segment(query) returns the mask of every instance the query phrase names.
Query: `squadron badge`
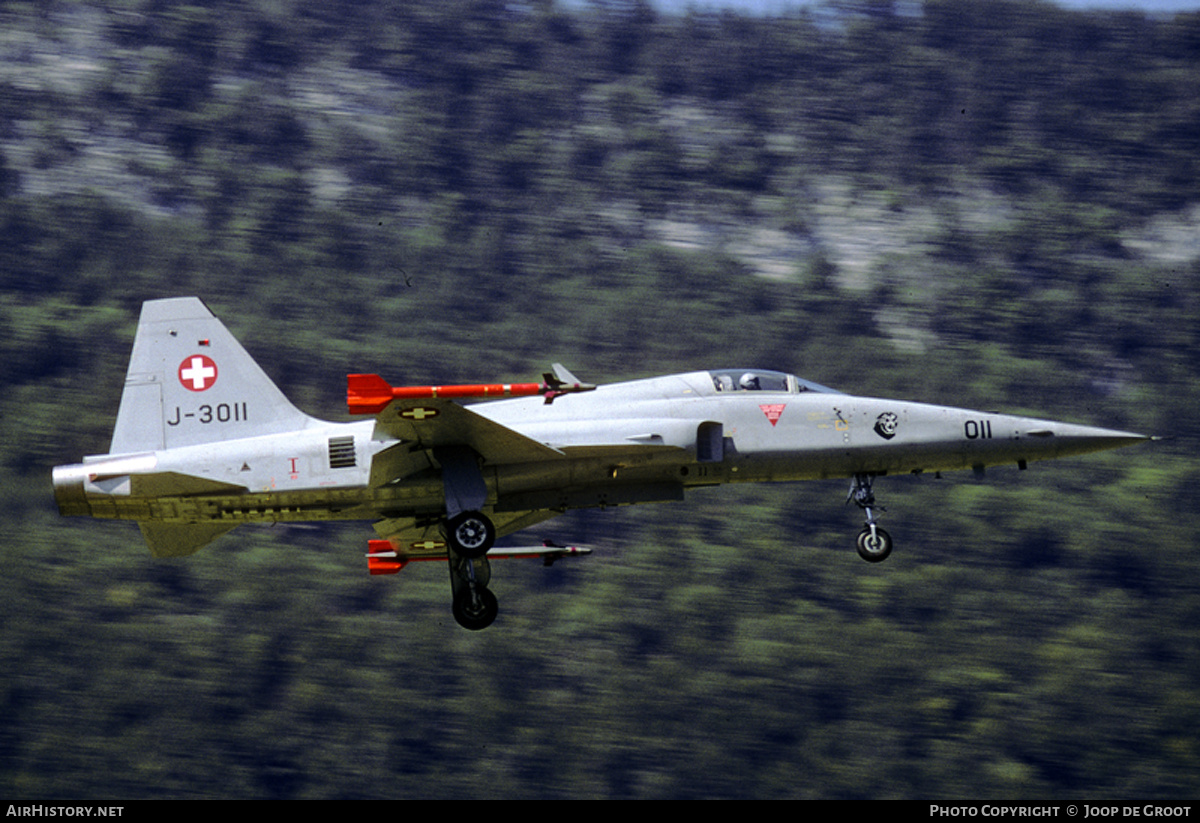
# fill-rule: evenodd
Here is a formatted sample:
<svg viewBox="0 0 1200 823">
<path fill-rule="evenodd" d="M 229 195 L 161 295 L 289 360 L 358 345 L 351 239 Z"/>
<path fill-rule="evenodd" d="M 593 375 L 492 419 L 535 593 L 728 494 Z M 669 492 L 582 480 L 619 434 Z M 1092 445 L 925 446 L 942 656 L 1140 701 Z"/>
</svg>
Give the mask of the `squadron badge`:
<svg viewBox="0 0 1200 823">
<path fill-rule="evenodd" d="M 877 434 L 886 440 L 890 440 L 896 435 L 899 419 L 895 413 L 890 412 L 886 412 L 879 415 L 875 424 L 874 429 Z"/>
</svg>

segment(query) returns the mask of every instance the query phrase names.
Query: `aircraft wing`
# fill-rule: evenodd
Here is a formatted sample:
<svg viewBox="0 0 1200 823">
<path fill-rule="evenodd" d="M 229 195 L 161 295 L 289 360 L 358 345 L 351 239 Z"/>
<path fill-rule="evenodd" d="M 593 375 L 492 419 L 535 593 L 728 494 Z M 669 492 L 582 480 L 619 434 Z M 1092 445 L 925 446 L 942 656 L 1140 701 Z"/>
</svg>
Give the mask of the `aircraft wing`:
<svg viewBox="0 0 1200 823">
<path fill-rule="evenodd" d="M 400 440 L 411 447 L 427 450 L 442 446 L 468 445 L 489 464 L 505 464 L 565 459 L 563 452 L 536 441 L 507 427 L 492 421 L 451 400 L 443 398 L 427 398 L 416 400 L 392 400 L 376 417 L 376 436 L 383 435 Z"/>
<path fill-rule="evenodd" d="M 425 557 L 446 557 L 446 543 L 440 522 L 431 522 L 427 518 L 399 517 L 377 521 L 374 525 L 376 532 L 383 538 L 390 541 L 406 557 L 415 559 Z M 497 512 L 491 516 L 497 531 L 497 536 L 505 536 L 559 515 L 561 512 L 549 510 L 535 510 L 514 512 Z"/>
</svg>

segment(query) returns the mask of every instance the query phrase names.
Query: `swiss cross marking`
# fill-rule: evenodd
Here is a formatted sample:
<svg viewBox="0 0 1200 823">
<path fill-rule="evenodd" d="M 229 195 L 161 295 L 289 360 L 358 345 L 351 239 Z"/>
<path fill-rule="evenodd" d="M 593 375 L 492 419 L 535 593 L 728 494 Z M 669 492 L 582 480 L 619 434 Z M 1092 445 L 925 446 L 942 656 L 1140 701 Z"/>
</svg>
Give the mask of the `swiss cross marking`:
<svg viewBox="0 0 1200 823">
<path fill-rule="evenodd" d="M 786 404 L 761 404 L 760 408 L 770 422 L 773 427 L 776 425 L 786 407 Z"/>
<path fill-rule="evenodd" d="M 215 362 L 206 355 L 194 355 L 187 358 L 180 364 L 178 373 L 181 384 L 190 391 L 203 391 L 211 387 L 216 382 L 218 371 Z"/>
<path fill-rule="evenodd" d="M 400 416 L 416 421 L 421 421 L 438 415 L 439 411 L 437 408 L 427 407 L 416 407 L 412 408 L 403 409 L 399 412 Z"/>
</svg>

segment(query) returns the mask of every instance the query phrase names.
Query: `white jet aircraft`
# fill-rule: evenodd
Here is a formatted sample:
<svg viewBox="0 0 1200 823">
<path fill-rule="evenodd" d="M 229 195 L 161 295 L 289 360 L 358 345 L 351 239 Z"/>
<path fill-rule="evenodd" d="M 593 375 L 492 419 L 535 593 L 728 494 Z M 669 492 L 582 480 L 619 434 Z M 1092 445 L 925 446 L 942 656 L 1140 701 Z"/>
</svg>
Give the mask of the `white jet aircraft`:
<svg viewBox="0 0 1200 823">
<path fill-rule="evenodd" d="M 679 500 L 687 488 L 728 483 L 851 477 L 850 498 L 866 512 L 856 550 L 868 562 L 881 562 L 892 552 L 892 538 L 878 525 L 872 483 L 877 476 L 1017 464 L 1125 446 L 1148 439 L 1141 434 L 988 412 L 848 395 L 785 373 L 758 369 L 718 369 L 598 386 L 582 383 L 558 363 L 541 383 L 458 386 L 392 387 L 379 375 L 348 375 L 349 412 L 372 417 L 362 422 L 323 422 L 298 411 L 199 298 L 152 300 L 143 305 L 109 453 L 53 469 L 53 487 L 61 514 L 136 520 L 154 556 L 188 556 L 241 523 L 346 519 L 373 519 L 380 539 L 369 541 L 368 564 L 371 574 L 394 574 L 414 560 L 449 561 L 455 619 L 468 630 L 490 626 L 499 609 L 489 581 L 491 558 L 540 556 L 546 562 L 591 551 L 582 546 L 493 547 L 496 540 L 572 509 Z M 517 398 L 463 406 L 456 399 Z"/>
</svg>

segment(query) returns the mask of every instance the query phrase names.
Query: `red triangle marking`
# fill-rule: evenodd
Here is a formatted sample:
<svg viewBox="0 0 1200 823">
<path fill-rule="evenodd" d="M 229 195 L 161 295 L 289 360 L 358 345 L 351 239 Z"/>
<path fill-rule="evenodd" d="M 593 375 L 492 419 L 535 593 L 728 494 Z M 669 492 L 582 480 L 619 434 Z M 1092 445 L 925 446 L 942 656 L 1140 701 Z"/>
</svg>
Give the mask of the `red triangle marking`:
<svg viewBox="0 0 1200 823">
<path fill-rule="evenodd" d="M 786 404 L 762 404 L 760 407 L 773 427 L 776 425 L 786 407 Z"/>
</svg>

